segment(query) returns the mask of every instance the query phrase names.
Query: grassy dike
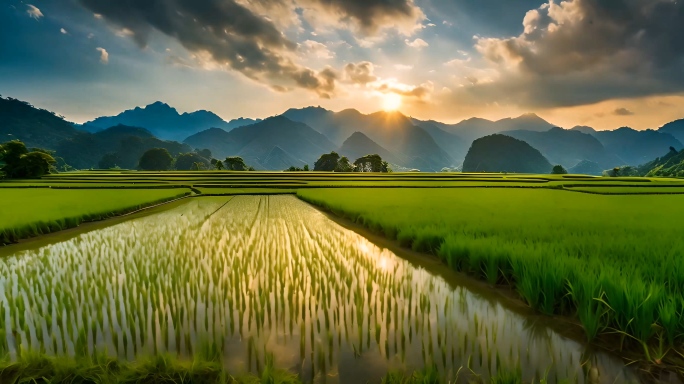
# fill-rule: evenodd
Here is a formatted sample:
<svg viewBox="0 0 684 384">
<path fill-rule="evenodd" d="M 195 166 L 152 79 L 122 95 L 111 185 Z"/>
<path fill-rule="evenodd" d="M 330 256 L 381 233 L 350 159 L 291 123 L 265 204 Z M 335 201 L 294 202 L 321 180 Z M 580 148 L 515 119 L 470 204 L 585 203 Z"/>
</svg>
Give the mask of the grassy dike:
<svg viewBox="0 0 684 384">
<path fill-rule="evenodd" d="M 545 314 L 576 317 L 582 325 L 588 340 L 608 339 L 613 349 L 632 352 L 653 364 L 681 370 L 684 365 L 684 291 L 684 242 L 681 238 L 679 220 L 684 214 L 684 198 L 676 196 L 597 196 L 550 190 L 429 190 L 386 189 L 378 191 L 354 189 L 330 190 L 299 190 L 298 197 L 418 251 L 434 254 L 451 267 L 496 285 L 503 284 L 512 286 L 527 304 Z"/>
<path fill-rule="evenodd" d="M 119 190 L 105 189 L 72 190 L 38 189 L 13 189 L 1 188 L 0 193 L 0 245 L 12 244 L 24 239 L 76 227 L 85 222 L 97 221 L 129 213 L 186 196 L 190 194 L 189 189 L 159 189 L 141 190 L 125 189 Z"/>
<path fill-rule="evenodd" d="M 273 366 L 272 360 L 266 360 L 260 374 L 230 373 L 225 370 L 217 358 L 203 356 L 191 361 L 183 361 L 167 356 L 157 356 L 132 362 L 125 362 L 104 356 L 93 359 L 53 358 L 40 354 L 25 354 L 20 361 L 12 362 L 7 359 L 0 360 L 0 381 L 4 384 L 60 384 L 64 383 L 75 384 L 305 384 L 297 375 Z M 378 379 L 375 383 L 388 384 L 443 384 L 436 369 L 427 368 L 411 373 L 393 371 Z M 522 384 L 521 373 L 517 371 L 501 372 L 487 381 L 462 369 L 471 384 Z M 539 384 L 546 382 L 540 379 Z"/>
</svg>

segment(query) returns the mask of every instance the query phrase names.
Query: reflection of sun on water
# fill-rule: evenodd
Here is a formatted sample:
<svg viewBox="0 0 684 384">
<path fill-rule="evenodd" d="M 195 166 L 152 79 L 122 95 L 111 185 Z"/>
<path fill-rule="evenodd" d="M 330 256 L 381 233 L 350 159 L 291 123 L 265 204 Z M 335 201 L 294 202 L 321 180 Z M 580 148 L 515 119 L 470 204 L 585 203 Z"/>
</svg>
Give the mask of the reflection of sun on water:
<svg viewBox="0 0 684 384">
<path fill-rule="evenodd" d="M 394 111 L 398 110 L 401 106 L 402 102 L 402 99 L 400 95 L 394 93 L 390 93 L 382 96 L 383 98 L 383 109 L 386 111 Z"/>
<path fill-rule="evenodd" d="M 387 258 L 383 257 L 382 257 L 379 262 L 379 267 L 383 270 L 388 270 L 389 268 L 389 261 Z"/>
</svg>

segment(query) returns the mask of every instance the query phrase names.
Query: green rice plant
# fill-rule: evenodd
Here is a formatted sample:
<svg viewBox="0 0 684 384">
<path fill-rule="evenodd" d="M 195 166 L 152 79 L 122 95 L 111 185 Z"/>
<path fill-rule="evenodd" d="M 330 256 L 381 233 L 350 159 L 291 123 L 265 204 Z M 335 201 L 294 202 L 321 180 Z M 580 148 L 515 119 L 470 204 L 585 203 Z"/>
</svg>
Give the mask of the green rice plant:
<svg viewBox="0 0 684 384">
<path fill-rule="evenodd" d="M 74 190 L 34 189 L 30 190 L 0 189 L 1 202 L 0 207 L 0 245 L 14 243 L 21 239 L 42 235 L 75 227 L 84 222 L 96 221 L 127 213 L 189 195 L 188 189 L 113 190 L 109 189 Z"/>
<path fill-rule="evenodd" d="M 354 364 L 367 364 L 366 359 L 382 361 L 394 369 L 400 360 L 420 368 L 441 364 L 438 369 L 415 376 L 422 382 L 444 381 L 471 354 L 480 373 L 485 373 L 495 354 L 514 361 L 531 352 L 526 370 L 537 364 L 555 364 L 562 373 L 576 371 L 580 363 L 572 358 L 582 346 L 561 338 L 533 337 L 534 330 L 523 327 L 526 318 L 427 269 L 413 263 L 332 222 L 316 210 L 289 196 L 253 197 L 242 196 L 233 198 L 192 198 L 174 208 L 93 231 L 57 243 L 23 251 L 0 260 L 0 348 L 19 377 L 34 377 L 19 364 L 31 354 L 68 358 L 83 367 L 103 364 L 118 372 L 94 371 L 99 375 L 136 382 L 204 382 L 277 381 L 275 366 L 302 367 L 300 379 L 308 382 L 338 370 L 347 351 L 357 359 Z M 368 379 L 384 376 L 386 368 L 380 363 Z M 49 378 L 58 375 L 53 370 L 40 373 Z M 230 376 L 236 371 L 248 376 Z M 520 257 L 514 252 L 504 257 Z"/>
<path fill-rule="evenodd" d="M 605 330 L 608 322 L 609 308 L 605 303 L 605 296 L 597 278 L 592 276 L 574 276 L 575 283 L 568 281 L 569 294 L 572 298 L 577 309 L 577 315 L 582 325 L 588 340 L 592 341 L 601 333 Z"/>
<path fill-rule="evenodd" d="M 519 367 L 516 371 L 510 371 L 501 369 L 497 371 L 497 374 L 490 379 L 490 384 L 521 384 L 523 383 L 521 371 Z"/>
<path fill-rule="evenodd" d="M 401 245 L 440 244 L 435 254 L 453 269 L 470 273 L 491 283 L 506 282 L 514 286 L 524 300 L 535 309 L 548 314 L 577 315 L 589 339 L 606 332 L 618 332 L 628 340 L 639 340 L 638 344 L 658 344 L 656 329 L 662 328 L 668 344 L 675 343 L 675 351 L 683 347 L 676 342 L 684 332 L 684 319 L 677 315 L 676 303 L 684 294 L 684 240 L 677 233 L 678 219 L 684 212 L 681 196 L 655 195 L 617 195 L 605 196 L 570 193 L 564 190 L 532 189 L 440 189 L 418 190 L 396 188 L 383 190 L 380 196 L 363 189 L 322 189 L 298 191 L 298 196 L 309 202 L 359 220 L 372 220 L 375 226 L 391 227 Z M 415 246 L 427 252 L 434 252 L 433 247 Z M 620 208 L 630 206 L 629 212 Z"/>
</svg>

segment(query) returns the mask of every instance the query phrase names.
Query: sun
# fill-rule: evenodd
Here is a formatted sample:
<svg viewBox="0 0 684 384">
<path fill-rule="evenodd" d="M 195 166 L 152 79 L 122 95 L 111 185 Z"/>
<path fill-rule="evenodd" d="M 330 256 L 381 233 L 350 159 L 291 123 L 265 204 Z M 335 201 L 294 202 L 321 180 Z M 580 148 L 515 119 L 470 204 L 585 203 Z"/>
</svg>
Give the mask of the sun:
<svg viewBox="0 0 684 384">
<path fill-rule="evenodd" d="M 398 110 L 401 106 L 402 102 L 402 99 L 400 95 L 394 93 L 390 93 L 382 96 L 383 98 L 383 109 L 386 111 L 394 111 Z"/>
</svg>

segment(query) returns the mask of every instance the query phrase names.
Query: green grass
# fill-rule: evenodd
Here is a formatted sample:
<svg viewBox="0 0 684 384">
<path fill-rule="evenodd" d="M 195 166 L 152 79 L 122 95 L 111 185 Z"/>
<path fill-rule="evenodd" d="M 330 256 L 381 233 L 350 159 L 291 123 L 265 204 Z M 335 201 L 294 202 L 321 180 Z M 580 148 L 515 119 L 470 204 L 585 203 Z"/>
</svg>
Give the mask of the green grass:
<svg viewBox="0 0 684 384">
<path fill-rule="evenodd" d="M 181 197 L 189 193 L 189 189 L 51 189 L 32 189 L 0 189 L 0 244 L 6 244 L 15 242 L 21 239 L 75 227 L 84 222 L 100 220 L 117 215 L 128 213 L 149 206 Z"/>
<path fill-rule="evenodd" d="M 649 359 L 665 354 L 669 358 L 681 360 L 677 353 L 684 352 L 684 241 L 681 235 L 681 219 L 684 215 L 684 196 L 601 196 L 540 189 L 502 189 L 442 190 L 384 189 L 375 191 L 364 189 L 299 190 L 300 198 L 352 220 L 418 251 L 436 254 L 451 267 L 494 283 L 512 284 L 531 307 L 548 314 L 577 315 L 584 326 L 589 339 L 606 332 L 620 332 L 625 346 L 643 347 Z M 662 350 L 653 352 L 651 347 L 661 339 L 665 341 Z"/>
<path fill-rule="evenodd" d="M 43 354 L 27 354 L 17 361 L 6 359 L 0 360 L 0 381 L 4 384 L 37 383 L 62 383 L 79 384 L 83 383 L 112 384 L 249 384 L 302 384 L 297 375 L 273 367 L 272 363 L 265 365 L 259 375 L 244 373 L 228 373 L 220 363 L 215 361 L 193 360 L 184 361 L 170 356 L 161 355 L 139 359 L 134 362 L 127 362 L 104 356 L 98 356 L 91 358 L 50 357 Z"/>
</svg>

